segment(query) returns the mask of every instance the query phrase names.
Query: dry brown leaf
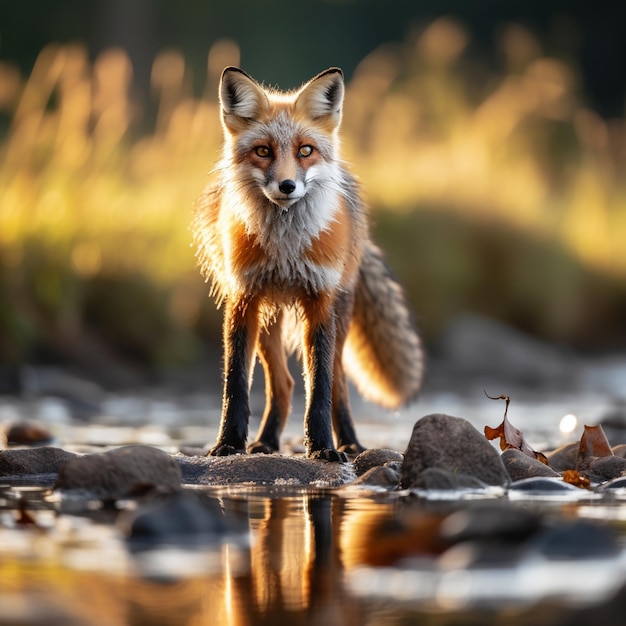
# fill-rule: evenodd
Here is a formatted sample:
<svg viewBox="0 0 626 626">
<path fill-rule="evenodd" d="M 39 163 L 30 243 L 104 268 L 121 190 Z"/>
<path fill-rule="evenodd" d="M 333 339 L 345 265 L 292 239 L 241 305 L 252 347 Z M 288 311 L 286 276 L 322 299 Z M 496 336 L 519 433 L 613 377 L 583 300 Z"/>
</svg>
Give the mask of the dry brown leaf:
<svg viewBox="0 0 626 626">
<path fill-rule="evenodd" d="M 521 430 L 512 425 L 508 420 L 507 415 L 510 398 L 509 396 L 501 395 L 497 397 L 489 396 L 485 391 L 485 395 L 492 400 L 505 400 L 505 408 L 503 421 L 498 427 L 494 428 L 485 425 L 484 431 L 485 435 L 488 440 L 493 440 L 500 437 L 500 447 L 503 451 L 509 448 L 515 448 L 521 451 L 528 456 L 534 458 L 547 465 L 549 465 L 547 458 L 541 453 L 534 451 L 527 443 Z"/>
<path fill-rule="evenodd" d="M 592 426 L 585 425 L 583 433 L 580 442 L 578 457 L 578 463 L 593 457 L 600 457 L 613 456 L 613 452 L 611 447 L 601 425 Z"/>
<path fill-rule="evenodd" d="M 590 481 L 587 477 L 583 476 L 576 470 L 567 470 L 562 473 L 562 477 L 564 482 L 568 483 L 580 488 L 586 489 L 590 489 L 591 485 Z"/>
</svg>

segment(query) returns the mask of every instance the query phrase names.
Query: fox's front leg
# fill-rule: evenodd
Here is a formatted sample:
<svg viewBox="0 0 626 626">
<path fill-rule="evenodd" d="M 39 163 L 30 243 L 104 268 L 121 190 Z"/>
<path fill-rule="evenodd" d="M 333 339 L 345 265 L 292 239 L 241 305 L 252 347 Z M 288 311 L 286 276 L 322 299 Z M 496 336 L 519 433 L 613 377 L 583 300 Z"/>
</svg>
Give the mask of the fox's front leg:
<svg viewBox="0 0 626 626">
<path fill-rule="evenodd" d="M 260 332 L 258 346 L 258 354 L 264 368 L 266 405 L 262 421 L 256 439 L 248 447 L 248 451 L 254 453 L 270 453 L 279 451 L 279 439 L 289 414 L 291 406 L 291 400 L 294 382 L 288 368 L 287 357 L 282 340 L 282 322 L 283 314 L 279 311 L 274 322 L 269 324 Z"/>
<path fill-rule="evenodd" d="M 221 456 L 245 452 L 250 411 L 249 406 L 249 388 L 252 362 L 254 358 L 259 325 L 258 320 L 258 304 L 254 301 L 240 299 L 226 302 L 223 326 L 224 356 L 224 379 L 222 409 L 220 428 L 216 444 L 209 454 L 215 456 Z"/>
<path fill-rule="evenodd" d="M 305 443 L 308 457 L 339 462 L 347 462 L 347 456 L 335 449 L 332 432 L 332 400 L 333 372 L 336 332 L 336 322 L 334 308 L 330 305 L 327 310 L 321 312 L 315 307 L 312 314 L 305 309 L 304 330 L 304 353 L 305 373 L 307 392 L 304 425 Z"/>
</svg>

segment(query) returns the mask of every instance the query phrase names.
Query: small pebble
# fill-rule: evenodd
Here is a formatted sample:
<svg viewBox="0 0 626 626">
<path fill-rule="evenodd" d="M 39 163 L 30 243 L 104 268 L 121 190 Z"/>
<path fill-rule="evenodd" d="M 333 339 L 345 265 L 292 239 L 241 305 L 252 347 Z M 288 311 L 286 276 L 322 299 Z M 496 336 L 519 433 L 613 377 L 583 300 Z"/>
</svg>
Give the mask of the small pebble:
<svg viewBox="0 0 626 626">
<path fill-rule="evenodd" d="M 30 421 L 20 421 L 12 423 L 7 430 L 6 438 L 8 446 L 27 446 L 46 445 L 53 441 L 54 437 L 47 427 L 36 422 Z"/>
<path fill-rule="evenodd" d="M 385 466 L 377 466 L 371 468 L 364 473 L 360 475 L 354 483 L 356 485 L 365 485 L 375 487 L 380 487 L 390 489 L 394 489 L 398 487 L 400 479 L 400 475 L 399 472 Z"/>
<path fill-rule="evenodd" d="M 400 453 L 391 449 L 373 448 L 362 452 L 353 460 L 353 468 L 357 476 L 361 476 L 374 467 L 386 465 L 391 462 L 402 463 L 404 456 Z"/>
</svg>

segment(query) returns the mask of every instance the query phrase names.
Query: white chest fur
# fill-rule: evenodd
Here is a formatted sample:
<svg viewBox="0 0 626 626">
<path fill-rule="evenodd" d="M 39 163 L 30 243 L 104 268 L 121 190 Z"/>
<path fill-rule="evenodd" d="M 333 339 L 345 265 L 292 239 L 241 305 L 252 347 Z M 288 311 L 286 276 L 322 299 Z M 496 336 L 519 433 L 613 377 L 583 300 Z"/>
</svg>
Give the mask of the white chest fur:
<svg viewBox="0 0 626 626">
<path fill-rule="evenodd" d="M 340 208 L 341 200 L 336 190 L 331 188 L 314 187 L 300 200 L 285 210 L 276 206 L 252 207 L 240 203 L 230 208 L 245 225 L 247 233 L 252 235 L 264 252 L 262 259 L 243 268 L 233 267 L 232 260 L 236 256 L 226 253 L 227 271 L 231 284 L 235 284 L 238 291 L 249 293 L 269 288 L 281 290 L 304 289 L 309 293 L 336 288 L 339 284 L 342 272 L 338 267 L 316 263 L 309 252 L 320 234 L 330 228 Z"/>
</svg>

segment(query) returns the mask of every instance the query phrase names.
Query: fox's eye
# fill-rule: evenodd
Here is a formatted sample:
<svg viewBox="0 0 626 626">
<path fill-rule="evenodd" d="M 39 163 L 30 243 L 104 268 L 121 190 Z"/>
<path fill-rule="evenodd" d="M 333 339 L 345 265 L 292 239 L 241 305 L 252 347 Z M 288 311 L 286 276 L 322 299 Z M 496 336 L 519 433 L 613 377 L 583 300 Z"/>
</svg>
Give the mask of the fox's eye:
<svg viewBox="0 0 626 626">
<path fill-rule="evenodd" d="M 311 155 L 314 149 L 311 145 L 304 145 L 299 148 L 298 155 L 300 157 L 307 157 Z"/>
<path fill-rule="evenodd" d="M 255 154 L 260 157 L 265 158 L 269 157 L 271 153 L 270 147 L 266 146 L 257 146 L 255 149 Z"/>
</svg>

